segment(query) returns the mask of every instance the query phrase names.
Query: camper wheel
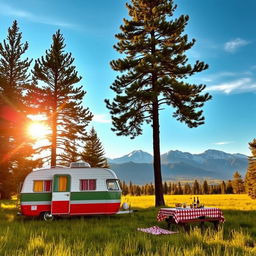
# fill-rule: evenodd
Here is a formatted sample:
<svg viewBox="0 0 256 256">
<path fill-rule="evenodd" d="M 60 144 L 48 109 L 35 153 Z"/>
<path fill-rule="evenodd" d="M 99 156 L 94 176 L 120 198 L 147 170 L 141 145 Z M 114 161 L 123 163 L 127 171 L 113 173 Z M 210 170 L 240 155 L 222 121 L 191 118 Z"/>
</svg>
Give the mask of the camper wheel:
<svg viewBox="0 0 256 256">
<path fill-rule="evenodd" d="M 50 212 L 42 212 L 40 215 L 43 220 L 47 221 L 51 221 L 55 218 L 54 217 Z"/>
</svg>

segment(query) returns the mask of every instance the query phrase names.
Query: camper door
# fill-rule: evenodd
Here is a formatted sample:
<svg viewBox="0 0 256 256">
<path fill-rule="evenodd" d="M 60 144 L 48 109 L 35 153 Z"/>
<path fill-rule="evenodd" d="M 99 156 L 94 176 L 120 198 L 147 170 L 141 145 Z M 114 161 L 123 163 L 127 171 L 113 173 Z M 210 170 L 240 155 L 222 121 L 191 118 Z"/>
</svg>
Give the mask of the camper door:
<svg viewBox="0 0 256 256">
<path fill-rule="evenodd" d="M 70 175 L 61 175 L 57 174 L 59 175 L 54 175 L 53 184 L 52 200 L 51 211 L 52 214 L 69 214 L 70 212 L 70 189 L 71 179 Z"/>
</svg>

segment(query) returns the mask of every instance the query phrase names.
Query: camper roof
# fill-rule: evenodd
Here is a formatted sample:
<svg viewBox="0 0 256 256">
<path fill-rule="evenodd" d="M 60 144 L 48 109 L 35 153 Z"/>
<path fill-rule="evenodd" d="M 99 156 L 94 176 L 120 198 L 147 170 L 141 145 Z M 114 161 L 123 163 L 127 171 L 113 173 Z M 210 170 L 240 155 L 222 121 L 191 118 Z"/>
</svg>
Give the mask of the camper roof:
<svg viewBox="0 0 256 256">
<path fill-rule="evenodd" d="M 42 168 L 37 168 L 32 170 L 35 171 L 39 171 L 51 169 L 68 168 L 91 168 L 90 164 L 86 162 L 82 162 L 83 161 L 79 162 L 74 162 L 70 163 L 70 166 L 69 167 L 65 166 L 58 165 L 54 166 L 50 167 L 52 166 L 45 166 Z"/>
<path fill-rule="evenodd" d="M 53 167 L 49 166 L 45 166 L 41 168 L 38 168 L 32 170 L 34 171 L 39 171 L 51 169 L 56 169 L 69 168 L 65 166 L 60 166 L 56 165 L 58 166 L 51 166 Z"/>
<path fill-rule="evenodd" d="M 91 168 L 90 164 L 86 162 L 73 162 L 70 164 L 70 168 Z"/>
</svg>

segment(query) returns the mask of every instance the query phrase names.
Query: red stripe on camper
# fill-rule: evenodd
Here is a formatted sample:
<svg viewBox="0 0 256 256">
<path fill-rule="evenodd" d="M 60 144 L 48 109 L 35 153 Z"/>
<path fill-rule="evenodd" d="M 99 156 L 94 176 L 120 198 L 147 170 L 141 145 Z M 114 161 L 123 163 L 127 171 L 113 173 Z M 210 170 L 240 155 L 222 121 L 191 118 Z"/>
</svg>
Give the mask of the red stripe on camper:
<svg viewBox="0 0 256 256">
<path fill-rule="evenodd" d="M 120 205 L 120 203 L 99 203 L 97 204 L 70 204 L 70 215 L 87 215 L 106 214 L 114 214 L 118 212 Z M 28 216 L 39 216 L 41 212 L 51 212 L 51 206 L 50 204 L 48 205 L 21 205 L 21 211 L 23 215 Z M 58 213 L 54 212 L 54 214 L 58 215 Z"/>
<path fill-rule="evenodd" d="M 69 207 L 70 201 L 52 201 L 52 211 L 51 209 L 52 214 L 69 214 Z"/>
<path fill-rule="evenodd" d="M 51 205 L 49 204 L 47 205 L 21 205 L 21 213 L 26 216 L 39 216 L 41 212 L 47 212 L 45 211 L 50 212 L 51 210 Z"/>
<path fill-rule="evenodd" d="M 87 215 L 94 214 L 114 214 L 118 211 L 120 207 L 120 203 L 99 203 L 95 204 L 71 204 L 70 207 L 70 215 L 77 215 L 79 214 L 84 215 L 89 214 Z"/>
</svg>

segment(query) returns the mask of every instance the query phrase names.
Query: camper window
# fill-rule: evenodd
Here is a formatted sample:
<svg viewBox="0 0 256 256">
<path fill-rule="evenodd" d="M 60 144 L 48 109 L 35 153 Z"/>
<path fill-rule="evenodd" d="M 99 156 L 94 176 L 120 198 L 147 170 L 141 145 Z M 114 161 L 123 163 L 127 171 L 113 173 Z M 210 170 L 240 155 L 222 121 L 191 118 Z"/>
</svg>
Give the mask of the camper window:
<svg viewBox="0 0 256 256">
<path fill-rule="evenodd" d="M 33 189 L 34 192 L 50 192 L 52 189 L 52 181 L 50 180 L 34 180 L 34 184 Z"/>
<path fill-rule="evenodd" d="M 96 179 L 84 179 L 80 180 L 80 189 L 81 191 L 96 190 Z"/>
<path fill-rule="evenodd" d="M 119 189 L 118 185 L 117 180 L 107 180 L 107 189 L 110 190 L 119 190 Z"/>
</svg>

